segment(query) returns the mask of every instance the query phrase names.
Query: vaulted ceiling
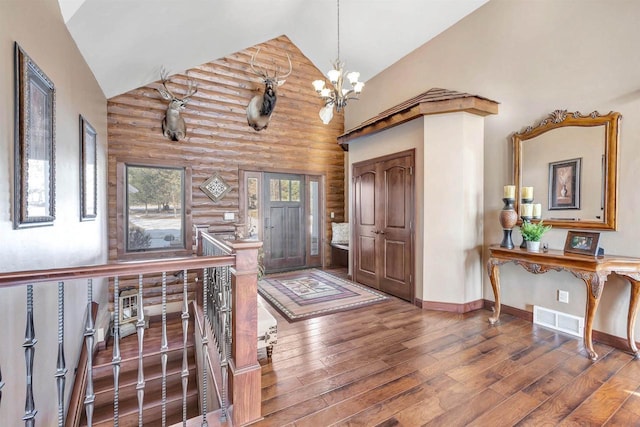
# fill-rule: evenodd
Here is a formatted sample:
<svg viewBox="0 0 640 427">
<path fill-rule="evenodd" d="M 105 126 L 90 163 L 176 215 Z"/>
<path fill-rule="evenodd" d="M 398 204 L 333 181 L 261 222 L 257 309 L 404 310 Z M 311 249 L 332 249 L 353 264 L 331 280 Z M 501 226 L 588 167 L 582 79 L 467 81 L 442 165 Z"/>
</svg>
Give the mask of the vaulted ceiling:
<svg viewBox="0 0 640 427">
<path fill-rule="evenodd" d="M 171 74 L 185 70 L 284 34 L 323 72 L 331 68 L 331 63 L 338 55 L 337 16 L 337 0 L 58 0 L 65 20 L 72 36 L 108 98 L 159 79 L 160 68 L 164 66 Z M 489 0 L 342 0 L 340 4 L 340 59 L 346 62 L 346 69 L 360 71 L 362 80 L 366 81 L 484 4 Z"/>
</svg>

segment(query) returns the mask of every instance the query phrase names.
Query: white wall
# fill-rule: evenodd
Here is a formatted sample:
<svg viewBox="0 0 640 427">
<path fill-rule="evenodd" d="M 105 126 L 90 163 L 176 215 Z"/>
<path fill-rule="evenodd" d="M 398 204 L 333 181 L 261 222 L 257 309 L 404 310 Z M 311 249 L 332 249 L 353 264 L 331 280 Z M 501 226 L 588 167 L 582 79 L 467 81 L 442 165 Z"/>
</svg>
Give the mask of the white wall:
<svg viewBox="0 0 640 427">
<path fill-rule="evenodd" d="M 482 245 L 483 171 L 483 117 L 463 112 L 424 116 L 424 182 L 415 191 L 423 193 L 424 201 L 423 219 L 424 233 L 416 235 L 417 245 L 423 245 L 423 301 L 464 304 L 482 299 L 481 272 Z"/>
<path fill-rule="evenodd" d="M 107 249 L 106 186 L 106 99 L 64 25 L 57 0 L 2 0 L 0 7 L 0 272 L 53 268 L 106 262 Z M 14 230 L 12 224 L 12 201 L 14 130 L 14 44 L 15 40 L 56 85 L 56 219 L 53 226 Z M 22 344 L 24 340 L 26 316 L 26 295 L 25 286 L 0 290 L 0 365 L 5 383 L 0 408 L 0 425 L 21 425 L 25 402 L 25 359 Z M 34 286 L 36 343 L 34 383 L 37 425 L 56 425 L 56 389 L 55 384 L 57 301 L 55 283 Z M 98 131 L 98 216 L 95 221 L 79 222 L 79 117 L 81 113 Z M 68 370 L 66 391 L 70 391 L 82 337 L 82 317 L 86 303 L 86 284 L 66 282 L 65 354 Z M 94 291 L 102 306 L 106 306 L 106 287 L 99 283 Z"/>
<path fill-rule="evenodd" d="M 640 179 L 640 58 L 637 51 L 640 44 L 640 2 L 633 0 L 562 0 L 492 0 L 448 30 L 368 81 L 358 103 L 350 104 L 346 110 L 345 129 L 349 129 L 384 110 L 431 88 L 438 87 L 478 94 L 501 102 L 499 115 L 485 118 L 484 189 L 484 246 L 500 242 L 502 234 L 498 219 L 504 185 L 512 181 L 511 134 L 537 122 L 557 108 L 588 113 L 596 109 L 601 112 L 618 111 L 623 115 L 620 140 L 618 232 L 602 232 L 601 243 L 608 253 L 640 257 L 640 229 L 637 218 L 640 207 L 640 192 L 635 188 Z M 502 297 L 505 304 L 527 310 L 537 304 L 577 315 L 584 316 L 585 284 L 566 272 L 552 272 L 542 275 L 531 275 L 513 264 L 502 266 Z M 626 337 L 626 312 L 628 301 L 628 285 L 615 278 L 610 278 L 605 289 L 595 321 L 594 329 L 622 337 Z M 553 229 L 547 238 L 552 248 L 563 248 L 566 230 Z M 570 292 L 570 304 L 555 303 L 556 289 L 564 289 Z M 494 299 L 488 278 L 483 274 L 484 298 Z M 636 339 L 640 339 L 640 327 L 636 327 Z M 452 166 L 444 163 L 440 167 L 444 170 Z"/>
</svg>

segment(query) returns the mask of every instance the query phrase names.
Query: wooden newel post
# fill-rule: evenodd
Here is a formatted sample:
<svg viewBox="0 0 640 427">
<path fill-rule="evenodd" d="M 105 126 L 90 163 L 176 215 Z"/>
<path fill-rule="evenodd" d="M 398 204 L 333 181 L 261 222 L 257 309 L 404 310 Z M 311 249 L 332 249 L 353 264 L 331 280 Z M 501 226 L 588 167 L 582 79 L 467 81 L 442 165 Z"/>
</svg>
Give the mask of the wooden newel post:
<svg viewBox="0 0 640 427">
<path fill-rule="evenodd" d="M 257 359 L 257 286 L 258 264 L 258 251 L 263 242 L 251 241 L 236 241 L 231 244 L 236 256 L 236 266 L 231 269 L 232 293 L 233 302 L 231 359 L 229 363 L 230 393 L 233 408 L 232 415 L 233 425 L 240 426 L 255 422 L 261 418 L 261 368 Z"/>
</svg>

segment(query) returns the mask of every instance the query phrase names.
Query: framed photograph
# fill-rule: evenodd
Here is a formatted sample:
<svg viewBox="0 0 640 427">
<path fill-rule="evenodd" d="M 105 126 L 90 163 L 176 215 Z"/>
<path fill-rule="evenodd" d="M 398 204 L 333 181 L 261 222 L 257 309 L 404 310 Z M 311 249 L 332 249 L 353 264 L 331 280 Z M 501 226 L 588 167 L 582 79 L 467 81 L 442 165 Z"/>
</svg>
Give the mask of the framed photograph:
<svg viewBox="0 0 640 427">
<path fill-rule="evenodd" d="M 600 233 L 594 232 L 568 231 L 565 243 L 564 252 L 586 255 L 596 256 L 598 251 Z"/>
<path fill-rule="evenodd" d="M 84 117 L 80 114 L 80 210 L 80 220 L 85 221 L 94 220 L 97 214 L 97 134 L 95 130 Z"/>
<path fill-rule="evenodd" d="M 22 49 L 19 45 L 15 42 L 15 133 L 14 156 L 13 224 L 15 229 L 36 226 L 52 225 L 55 218 L 55 89 L 53 83 Z"/>
<path fill-rule="evenodd" d="M 580 209 L 580 191 L 581 157 L 574 159 L 549 163 L 549 187 L 548 191 L 549 197 L 549 210 L 557 210 Z"/>
</svg>

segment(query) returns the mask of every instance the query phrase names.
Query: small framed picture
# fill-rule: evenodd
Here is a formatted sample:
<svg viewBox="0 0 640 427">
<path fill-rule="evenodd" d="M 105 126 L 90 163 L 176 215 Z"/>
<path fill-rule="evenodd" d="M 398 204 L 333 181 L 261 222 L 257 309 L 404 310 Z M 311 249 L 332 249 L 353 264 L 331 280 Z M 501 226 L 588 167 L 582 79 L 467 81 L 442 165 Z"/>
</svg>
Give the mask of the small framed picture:
<svg viewBox="0 0 640 427">
<path fill-rule="evenodd" d="M 549 200 L 549 210 L 557 210 L 580 209 L 580 188 L 581 166 L 581 158 L 580 158 L 549 163 L 549 186 L 548 190 Z"/>
<path fill-rule="evenodd" d="M 95 130 L 81 114 L 79 117 L 80 123 L 80 220 L 85 221 L 94 220 L 97 215 L 97 209 L 96 205 L 97 195 L 97 134 Z"/>
<path fill-rule="evenodd" d="M 600 233 L 594 232 L 568 231 L 563 252 L 587 255 L 596 256 L 598 251 Z"/>
</svg>

